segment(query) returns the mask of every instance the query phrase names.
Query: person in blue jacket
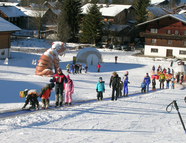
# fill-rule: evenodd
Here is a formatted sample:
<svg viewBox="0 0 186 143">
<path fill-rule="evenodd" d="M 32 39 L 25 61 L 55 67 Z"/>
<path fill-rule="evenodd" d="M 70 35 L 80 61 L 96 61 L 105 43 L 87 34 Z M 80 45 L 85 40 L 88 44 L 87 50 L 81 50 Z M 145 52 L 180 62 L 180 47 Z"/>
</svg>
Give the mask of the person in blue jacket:
<svg viewBox="0 0 186 143">
<path fill-rule="evenodd" d="M 130 83 L 128 80 L 128 72 L 127 70 L 123 78 L 123 96 L 128 96 L 128 83 Z M 125 95 L 125 93 L 126 93 L 126 94 Z"/>
<path fill-rule="evenodd" d="M 141 93 L 146 92 L 146 84 L 144 79 L 141 85 L 141 89 L 142 87 L 141 92 L 143 92 Z"/>
<path fill-rule="evenodd" d="M 144 80 L 146 84 L 147 94 L 149 91 L 149 85 L 151 82 L 151 80 L 147 72 L 146 75 L 144 78 Z"/>
<path fill-rule="evenodd" d="M 105 88 L 104 81 L 102 81 L 102 77 L 100 77 L 98 82 L 97 83 L 96 88 L 97 96 L 97 100 L 100 100 L 98 99 L 102 100 L 103 98 L 103 92 L 105 92 Z"/>
</svg>

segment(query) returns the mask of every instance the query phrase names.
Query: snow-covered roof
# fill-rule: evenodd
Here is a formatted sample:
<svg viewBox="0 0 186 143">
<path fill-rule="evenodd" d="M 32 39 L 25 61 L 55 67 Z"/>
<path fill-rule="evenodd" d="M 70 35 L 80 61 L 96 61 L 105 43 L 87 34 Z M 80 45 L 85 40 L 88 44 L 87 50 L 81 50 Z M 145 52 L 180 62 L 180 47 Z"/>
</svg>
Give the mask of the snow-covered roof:
<svg viewBox="0 0 186 143">
<path fill-rule="evenodd" d="M 100 7 L 100 11 L 102 14 L 102 16 L 108 16 L 113 17 L 120 13 L 121 12 L 126 9 L 130 9 L 129 8 L 133 6 L 131 5 L 122 5 L 110 4 L 107 8 L 107 5 L 105 4 L 97 4 L 98 7 Z M 92 4 L 90 3 L 85 4 L 87 5 L 82 6 L 82 14 L 87 14 L 88 10 L 88 9 Z"/>
<path fill-rule="evenodd" d="M 51 2 L 46 1 L 42 4 L 45 5 L 47 3 L 51 5 L 53 7 L 55 7 L 57 2 L 59 1 Z"/>
<path fill-rule="evenodd" d="M 7 6 L 19 6 L 19 3 L 6 2 L 0 2 L 0 6 L 4 6 L 2 5 Z"/>
<path fill-rule="evenodd" d="M 1 11 L 8 17 L 14 17 L 27 16 L 15 6 L 0 6 L 0 11 Z"/>
<path fill-rule="evenodd" d="M 151 5 L 157 5 L 165 1 L 166 0 L 151 0 Z"/>
<path fill-rule="evenodd" d="M 163 16 L 147 21 L 139 24 L 136 26 L 141 26 L 141 25 L 155 21 L 163 18 L 170 17 L 171 17 L 180 21 L 184 23 L 186 23 L 186 21 L 185 14 L 168 14 Z"/>
<path fill-rule="evenodd" d="M 20 31 L 21 29 L 13 24 L 4 19 L 0 17 L 0 32 L 14 31 Z"/>
<path fill-rule="evenodd" d="M 147 7 L 147 10 L 150 12 L 156 16 L 154 17 L 159 17 L 167 14 L 164 10 L 159 7 Z"/>
<path fill-rule="evenodd" d="M 18 9 L 23 12 L 25 16 L 34 17 L 39 17 L 40 15 L 43 16 L 46 11 L 45 9 L 40 10 L 32 9 L 34 8 L 24 7 L 19 7 L 17 6 Z"/>
<path fill-rule="evenodd" d="M 55 13 L 56 15 L 60 15 L 61 11 L 62 10 L 52 10 L 54 14 Z"/>
<path fill-rule="evenodd" d="M 186 13 L 186 10 L 182 10 L 177 14 L 181 14 Z"/>
</svg>

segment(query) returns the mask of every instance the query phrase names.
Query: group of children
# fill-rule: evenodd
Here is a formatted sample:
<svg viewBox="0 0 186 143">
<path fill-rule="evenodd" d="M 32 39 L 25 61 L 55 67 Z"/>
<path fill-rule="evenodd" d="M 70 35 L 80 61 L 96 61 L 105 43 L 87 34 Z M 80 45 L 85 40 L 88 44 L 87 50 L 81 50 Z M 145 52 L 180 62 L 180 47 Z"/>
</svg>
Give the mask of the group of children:
<svg viewBox="0 0 186 143">
<path fill-rule="evenodd" d="M 71 105 L 72 103 L 72 95 L 74 91 L 74 87 L 73 82 L 70 78 L 69 73 L 66 77 L 63 73 L 60 67 L 57 69 L 57 73 L 54 76 L 50 81 L 51 82 L 41 89 L 40 94 L 37 90 L 33 89 L 30 90 L 26 89 L 25 88 L 24 94 L 26 98 L 25 103 L 22 109 L 26 109 L 25 108 L 30 101 L 31 105 L 31 109 L 35 109 L 34 108 L 38 109 L 39 107 L 39 103 L 37 99 L 39 96 L 41 99 L 42 107 L 40 108 L 45 108 L 45 109 L 49 108 L 49 98 L 52 90 L 55 86 L 55 106 L 62 106 L 63 100 L 63 90 L 65 94 L 65 105 Z M 117 100 L 118 97 L 124 96 L 128 96 L 128 84 L 130 83 L 128 80 L 128 71 L 126 71 L 122 80 L 121 79 L 116 72 L 113 72 L 111 77 L 110 80 L 109 87 L 113 86 L 112 87 L 112 96 L 111 100 Z M 99 80 L 96 85 L 97 99 L 98 100 L 102 100 L 103 98 L 103 92 L 105 92 L 105 83 L 102 78 L 103 77 L 99 77 Z M 149 86 L 151 83 L 151 79 L 147 72 L 145 76 L 141 85 L 141 92 L 149 92 Z M 159 76 L 160 85 L 160 89 L 164 88 L 165 76 L 163 70 Z M 171 87 L 173 90 L 174 86 L 174 78 L 170 79 L 165 80 L 167 81 L 166 88 L 169 88 L 169 81 L 171 81 Z M 81 73 L 81 64 L 79 65 L 75 64 L 75 69 L 75 73 Z M 156 80 L 154 77 L 152 80 L 152 90 L 156 90 Z M 70 73 L 69 68 L 68 66 L 67 68 L 67 72 Z M 155 70 L 155 68 L 153 65 L 153 70 Z M 114 97 L 115 93 L 116 91 L 116 97 L 115 95 Z M 76 67 L 77 65 L 79 68 Z M 69 66 L 69 65 L 70 64 L 66 65 Z"/>
<path fill-rule="evenodd" d="M 71 80 L 69 75 L 65 76 L 62 72 L 61 68 L 60 67 L 57 69 L 57 73 L 54 75 L 53 79 L 50 79 L 50 83 L 46 85 L 46 86 L 41 89 L 40 94 L 39 91 L 35 89 L 30 89 L 32 90 L 25 89 L 23 95 L 24 93 L 25 98 L 26 98 L 24 106 L 23 105 L 22 110 L 23 108 L 24 110 L 30 101 L 31 106 L 30 109 L 39 109 L 39 103 L 37 98 L 40 97 L 41 99 L 42 106 L 41 109 L 45 109 L 49 108 L 50 104 L 49 103 L 49 98 L 52 90 L 55 86 L 55 107 L 60 106 L 62 106 L 63 100 L 63 90 L 65 94 L 65 105 L 71 105 L 72 103 L 72 95 L 74 91 L 74 88 L 73 81 Z"/>
<path fill-rule="evenodd" d="M 86 74 L 88 70 L 88 66 L 87 65 L 83 66 L 80 64 L 74 63 L 76 64 L 67 64 L 66 68 L 67 72 L 68 73 L 77 74 L 82 73 L 82 69 L 83 71 L 84 69 Z"/>
</svg>

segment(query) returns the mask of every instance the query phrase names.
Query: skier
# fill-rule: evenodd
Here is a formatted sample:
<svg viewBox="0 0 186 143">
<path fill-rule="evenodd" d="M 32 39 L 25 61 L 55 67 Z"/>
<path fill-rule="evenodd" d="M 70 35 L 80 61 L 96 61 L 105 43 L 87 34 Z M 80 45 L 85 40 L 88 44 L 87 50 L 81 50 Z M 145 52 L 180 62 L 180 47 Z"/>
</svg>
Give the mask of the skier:
<svg viewBox="0 0 186 143">
<path fill-rule="evenodd" d="M 64 83 L 65 87 L 64 92 L 65 90 L 65 105 L 68 105 L 66 104 L 71 105 L 72 103 L 72 95 L 74 92 L 74 88 L 73 81 L 71 80 L 69 75 L 66 76 L 67 80 L 67 83 Z"/>
<path fill-rule="evenodd" d="M 74 65 L 72 63 L 70 66 L 70 72 L 68 72 L 74 74 Z"/>
<path fill-rule="evenodd" d="M 159 77 L 160 85 L 160 89 L 163 88 L 164 90 L 164 86 L 165 76 L 161 71 L 161 73 Z"/>
<path fill-rule="evenodd" d="M 70 64 L 67 64 L 66 69 L 67 69 L 67 73 L 69 73 L 70 69 Z"/>
<path fill-rule="evenodd" d="M 119 93 L 119 89 L 118 91 L 119 87 L 119 78 L 118 74 L 114 71 L 112 74 L 111 78 L 110 79 L 109 87 L 111 88 L 111 84 L 112 86 L 112 98 L 111 99 L 113 102 L 114 98 L 114 94 L 116 91 L 116 95 L 115 99 L 116 101 Z"/>
<path fill-rule="evenodd" d="M 152 81 L 152 90 L 155 90 L 156 88 L 156 83 L 155 76 Z"/>
<path fill-rule="evenodd" d="M 146 84 L 144 79 L 141 85 L 141 89 L 142 87 L 141 92 L 141 93 L 145 92 L 144 93 L 146 92 Z"/>
<path fill-rule="evenodd" d="M 100 68 L 101 66 L 98 62 L 97 66 L 98 70 L 97 72 L 100 72 Z"/>
<path fill-rule="evenodd" d="M 180 83 L 181 85 L 183 82 L 183 78 L 184 78 L 183 74 L 181 74 Z"/>
<path fill-rule="evenodd" d="M 155 71 L 155 66 L 153 64 L 152 71 Z"/>
<path fill-rule="evenodd" d="M 127 70 L 123 78 L 123 96 L 128 96 L 128 83 L 130 83 L 128 80 L 128 72 Z M 126 95 L 125 93 L 126 91 Z"/>
<path fill-rule="evenodd" d="M 75 72 L 77 75 L 79 68 L 76 62 L 75 65 Z"/>
<path fill-rule="evenodd" d="M 36 109 L 37 111 L 39 108 L 39 104 L 38 99 L 37 99 L 39 95 L 39 91 L 35 89 L 30 89 L 32 90 L 25 89 L 24 92 L 25 98 L 26 98 L 24 106 L 23 105 L 22 109 L 26 109 L 25 108 L 30 101 L 30 103 L 32 106 L 28 109 L 32 110 Z"/>
<path fill-rule="evenodd" d="M 88 66 L 86 64 L 84 68 L 85 69 L 85 73 L 87 73 L 88 69 Z"/>
<path fill-rule="evenodd" d="M 105 88 L 104 81 L 102 81 L 102 77 L 100 77 L 99 80 L 96 85 L 97 98 L 98 102 L 100 99 L 102 102 L 103 96 L 103 92 L 105 92 Z"/>
<path fill-rule="evenodd" d="M 169 85 L 170 79 L 168 77 L 166 80 L 166 89 L 169 89 Z"/>
<path fill-rule="evenodd" d="M 115 56 L 115 64 L 117 64 L 117 60 L 118 56 Z"/>
<path fill-rule="evenodd" d="M 57 105 L 62 106 L 63 98 L 63 87 L 64 81 L 66 84 L 67 80 L 66 77 L 62 72 L 61 68 L 59 67 L 57 70 L 57 72 L 54 76 L 54 82 L 56 82 L 55 89 L 55 103 L 56 101 L 55 105 L 56 107 L 59 106 Z"/>
<path fill-rule="evenodd" d="M 80 63 L 79 68 L 79 73 L 81 73 L 82 69 L 82 65 Z"/>
<path fill-rule="evenodd" d="M 119 77 L 119 97 L 123 96 L 122 95 L 123 86 L 123 82 L 121 81 L 121 77 Z"/>
<path fill-rule="evenodd" d="M 42 105 L 41 109 L 45 108 L 46 109 L 50 108 L 49 107 L 49 98 L 51 94 L 51 91 L 55 85 L 53 81 L 53 79 L 50 80 L 51 83 L 46 85 L 46 86 L 41 89 L 39 97 L 41 98 Z"/>
<path fill-rule="evenodd" d="M 146 82 L 146 87 L 147 91 L 146 91 L 148 94 L 149 90 L 149 85 L 151 82 L 150 76 L 149 76 L 147 72 L 146 75 L 144 78 L 145 84 Z"/>
<path fill-rule="evenodd" d="M 175 79 L 172 75 L 171 84 L 171 89 L 174 89 L 174 83 Z"/>
</svg>

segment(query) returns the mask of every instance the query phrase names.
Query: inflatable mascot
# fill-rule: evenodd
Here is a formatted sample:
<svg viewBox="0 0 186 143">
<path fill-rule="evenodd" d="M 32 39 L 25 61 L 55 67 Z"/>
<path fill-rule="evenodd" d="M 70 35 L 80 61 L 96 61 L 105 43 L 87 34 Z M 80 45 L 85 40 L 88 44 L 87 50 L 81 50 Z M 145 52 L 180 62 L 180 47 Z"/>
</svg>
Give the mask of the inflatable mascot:
<svg viewBox="0 0 186 143">
<path fill-rule="evenodd" d="M 35 75 L 44 76 L 42 75 L 49 76 L 54 74 L 52 70 L 53 69 L 52 67 L 54 63 L 55 74 L 57 71 L 58 66 L 59 68 L 59 59 L 58 55 L 62 56 L 65 53 L 66 49 L 65 43 L 56 41 L 52 43 L 52 47 L 46 51 L 42 55 L 38 61 L 36 68 Z"/>
</svg>

